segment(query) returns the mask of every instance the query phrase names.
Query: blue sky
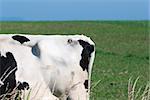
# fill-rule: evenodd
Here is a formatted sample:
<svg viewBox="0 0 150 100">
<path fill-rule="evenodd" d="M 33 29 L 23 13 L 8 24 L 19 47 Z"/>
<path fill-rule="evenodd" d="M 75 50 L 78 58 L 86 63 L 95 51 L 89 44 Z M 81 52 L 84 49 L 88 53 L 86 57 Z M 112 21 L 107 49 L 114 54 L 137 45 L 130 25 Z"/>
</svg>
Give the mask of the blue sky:
<svg viewBox="0 0 150 100">
<path fill-rule="evenodd" d="M 41 20 L 148 20 L 149 0 L 0 0 L 0 20 L 34 20 L 32 21 Z"/>
</svg>

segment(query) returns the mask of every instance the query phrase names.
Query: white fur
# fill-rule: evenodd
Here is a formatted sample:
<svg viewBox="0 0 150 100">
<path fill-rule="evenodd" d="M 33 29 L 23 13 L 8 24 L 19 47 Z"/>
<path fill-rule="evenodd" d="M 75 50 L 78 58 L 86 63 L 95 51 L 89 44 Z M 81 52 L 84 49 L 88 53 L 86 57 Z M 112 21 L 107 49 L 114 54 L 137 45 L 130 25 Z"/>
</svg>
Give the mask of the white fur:
<svg viewBox="0 0 150 100">
<path fill-rule="evenodd" d="M 22 82 L 25 81 L 29 84 L 31 88 L 31 98 L 34 98 L 34 100 L 42 100 L 40 99 L 47 100 L 54 100 L 60 98 L 65 98 L 64 100 L 66 99 L 69 94 L 72 100 L 88 100 L 89 98 L 89 92 L 87 93 L 85 88 L 83 84 L 86 79 L 90 79 L 91 75 L 92 66 L 94 59 L 95 52 L 92 53 L 92 55 L 89 66 L 89 77 L 87 72 L 82 70 L 81 65 L 80 67 L 79 63 L 81 59 L 81 54 L 83 49 L 81 45 L 76 41 L 80 39 L 89 42 L 89 43 L 94 45 L 94 42 L 89 38 L 85 36 L 81 35 L 69 35 L 71 36 L 63 35 L 65 36 L 57 35 L 44 36 L 42 35 L 22 35 L 30 39 L 30 41 L 23 44 L 11 39 L 11 38 L 14 34 L 10 35 L 6 35 L 2 34 L 4 35 L 0 35 L 0 50 L 3 56 L 7 52 L 11 52 L 14 56 L 17 63 L 17 67 L 16 78 L 17 80 Z M 40 56 L 33 55 L 32 51 L 32 47 L 36 45 L 37 43 L 38 48 L 40 51 Z M 72 39 L 72 42 L 70 44 L 66 41 L 69 39 Z M 54 96 L 52 92 L 54 92 L 54 93 L 57 97 Z M 58 90 L 61 93 L 57 93 Z M 37 96 L 33 97 L 32 96 L 36 95 Z M 36 89 L 39 88 L 39 90 Z M 90 85 L 90 80 L 89 83 Z"/>
</svg>

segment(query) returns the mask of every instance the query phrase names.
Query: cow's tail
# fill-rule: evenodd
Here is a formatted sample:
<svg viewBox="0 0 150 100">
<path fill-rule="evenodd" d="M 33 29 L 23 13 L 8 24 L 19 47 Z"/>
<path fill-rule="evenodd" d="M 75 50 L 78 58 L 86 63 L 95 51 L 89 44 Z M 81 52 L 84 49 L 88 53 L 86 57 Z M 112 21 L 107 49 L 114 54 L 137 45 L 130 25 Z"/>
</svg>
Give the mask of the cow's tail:
<svg viewBox="0 0 150 100">
<path fill-rule="evenodd" d="M 91 56 L 89 64 L 89 76 L 88 76 L 89 78 L 88 85 L 89 83 L 88 87 L 88 91 L 89 89 L 88 93 L 90 96 L 91 84 L 91 78 L 92 68 L 95 56 L 95 49 L 94 51 L 91 55 Z"/>
</svg>

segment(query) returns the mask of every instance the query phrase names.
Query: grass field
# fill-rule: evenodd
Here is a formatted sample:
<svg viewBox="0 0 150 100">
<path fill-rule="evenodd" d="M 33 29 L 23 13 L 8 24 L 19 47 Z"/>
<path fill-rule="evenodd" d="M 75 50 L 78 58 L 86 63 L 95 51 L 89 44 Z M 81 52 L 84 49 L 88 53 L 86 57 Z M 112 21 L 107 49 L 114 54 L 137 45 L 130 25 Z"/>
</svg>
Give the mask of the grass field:
<svg viewBox="0 0 150 100">
<path fill-rule="evenodd" d="M 91 100 L 127 100 L 128 98 L 128 81 L 131 76 L 133 81 L 138 77 L 139 77 L 137 84 L 136 90 L 141 87 L 143 91 L 149 79 L 149 43 L 149 35 L 148 28 L 150 29 L 148 25 L 148 21 L 65 21 L 63 22 L 0 22 L 0 33 L 16 33 L 39 34 L 84 34 L 91 37 L 95 42 L 96 44 L 96 57 L 93 68 L 92 79 L 92 83 L 93 85 L 97 84 L 96 86 L 92 88 L 91 95 Z M 98 84 L 96 83 L 99 82 Z"/>
</svg>

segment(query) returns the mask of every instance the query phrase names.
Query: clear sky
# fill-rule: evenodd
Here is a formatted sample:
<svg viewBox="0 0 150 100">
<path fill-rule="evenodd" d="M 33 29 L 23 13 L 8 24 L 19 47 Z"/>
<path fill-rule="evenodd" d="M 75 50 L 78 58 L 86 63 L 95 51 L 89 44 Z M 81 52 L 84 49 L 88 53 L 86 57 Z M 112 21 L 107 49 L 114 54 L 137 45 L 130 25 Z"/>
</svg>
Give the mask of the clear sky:
<svg viewBox="0 0 150 100">
<path fill-rule="evenodd" d="M 148 13 L 150 4 L 149 0 L 0 0 L 0 20 L 35 20 L 33 21 L 40 20 L 149 20 L 148 16 L 150 12 Z"/>
</svg>

